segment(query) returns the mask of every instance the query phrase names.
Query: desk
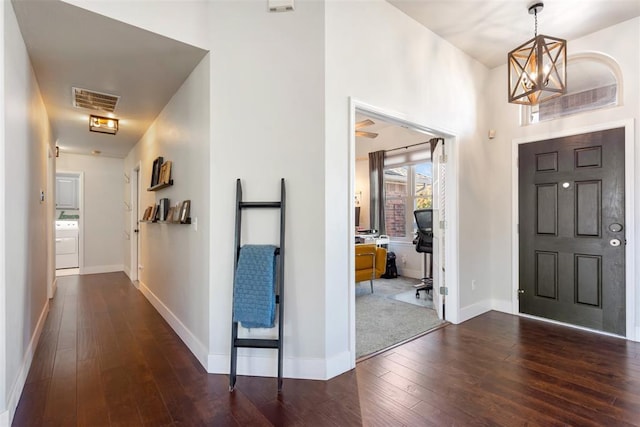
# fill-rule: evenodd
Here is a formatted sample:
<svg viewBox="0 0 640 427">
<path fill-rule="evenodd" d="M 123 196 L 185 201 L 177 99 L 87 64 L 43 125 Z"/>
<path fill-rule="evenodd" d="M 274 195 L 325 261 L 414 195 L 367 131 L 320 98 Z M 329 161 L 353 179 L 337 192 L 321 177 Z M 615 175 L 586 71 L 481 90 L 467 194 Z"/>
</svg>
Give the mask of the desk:
<svg viewBox="0 0 640 427">
<path fill-rule="evenodd" d="M 371 244 L 375 243 L 377 247 L 378 246 L 386 245 L 390 244 L 390 240 L 389 236 L 385 235 L 378 236 L 366 234 L 355 234 L 356 243 L 361 238 L 361 242 L 355 244 Z"/>
</svg>

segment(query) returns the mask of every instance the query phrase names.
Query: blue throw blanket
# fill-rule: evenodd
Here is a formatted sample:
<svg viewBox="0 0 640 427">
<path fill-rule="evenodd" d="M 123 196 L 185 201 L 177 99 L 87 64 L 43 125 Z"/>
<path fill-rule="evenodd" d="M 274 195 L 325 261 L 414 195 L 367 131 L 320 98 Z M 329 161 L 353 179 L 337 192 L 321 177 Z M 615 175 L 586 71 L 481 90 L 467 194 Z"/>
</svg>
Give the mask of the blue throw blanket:
<svg viewBox="0 0 640 427">
<path fill-rule="evenodd" d="M 276 247 L 272 245 L 244 245 L 240 251 L 234 285 L 233 304 L 233 322 L 240 322 L 244 328 L 272 328 L 275 324 L 275 279 L 276 274 L 275 251 Z"/>
</svg>

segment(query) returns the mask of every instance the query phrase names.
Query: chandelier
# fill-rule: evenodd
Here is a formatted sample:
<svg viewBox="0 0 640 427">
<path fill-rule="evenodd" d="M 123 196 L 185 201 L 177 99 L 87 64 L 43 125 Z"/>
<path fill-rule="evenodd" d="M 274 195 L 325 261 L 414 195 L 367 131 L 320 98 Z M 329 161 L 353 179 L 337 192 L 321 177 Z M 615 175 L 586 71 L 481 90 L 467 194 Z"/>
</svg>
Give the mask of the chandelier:
<svg viewBox="0 0 640 427">
<path fill-rule="evenodd" d="M 535 30 L 533 38 L 510 52 L 508 56 L 508 75 L 509 89 L 508 102 L 526 105 L 533 105 L 541 103 L 566 93 L 566 40 L 537 34 L 537 15 L 544 7 L 543 2 L 537 2 L 528 8 L 529 14 L 535 15 Z"/>
</svg>

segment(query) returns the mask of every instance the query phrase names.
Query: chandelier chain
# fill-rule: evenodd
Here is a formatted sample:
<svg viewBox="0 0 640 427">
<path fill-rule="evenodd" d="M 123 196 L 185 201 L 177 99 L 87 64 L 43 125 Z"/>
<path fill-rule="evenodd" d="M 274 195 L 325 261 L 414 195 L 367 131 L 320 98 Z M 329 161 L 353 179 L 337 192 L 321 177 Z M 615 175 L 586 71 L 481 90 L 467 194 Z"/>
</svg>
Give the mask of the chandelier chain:
<svg viewBox="0 0 640 427">
<path fill-rule="evenodd" d="M 537 11 L 538 10 L 534 10 L 535 28 L 534 33 L 534 37 L 537 37 L 538 26 Z"/>
</svg>

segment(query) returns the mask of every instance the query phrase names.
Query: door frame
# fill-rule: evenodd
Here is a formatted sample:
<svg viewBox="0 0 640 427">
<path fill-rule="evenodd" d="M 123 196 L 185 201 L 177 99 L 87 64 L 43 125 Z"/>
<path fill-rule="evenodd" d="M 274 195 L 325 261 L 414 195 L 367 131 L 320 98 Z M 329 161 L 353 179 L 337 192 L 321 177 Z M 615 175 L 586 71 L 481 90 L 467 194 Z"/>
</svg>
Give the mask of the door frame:
<svg viewBox="0 0 640 427">
<path fill-rule="evenodd" d="M 446 207 L 448 215 L 448 219 L 445 225 L 447 232 L 447 244 L 445 245 L 447 265 L 444 276 L 448 289 L 448 294 L 446 298 L 446 314 L 447 320 L 453 323 L 460 323 L 459 312 L 458 252 L 458 147 L 456 135 L 448 130 L 427 124 L 422 124 L 408 119 L 406 115 L 379 108 L 350 97 L 349 102 L 349 157 L 348 194 L 349 199 L 347 216 L 348 220 L 348 235 L 345 240 L 349 242 L 348 273 L 349 292 L 348 303 L 349 329 L 349 347 L 351 354 L 351 368 L 355 367 L 356 342 L 355 307 L 355 248 L 353 244 L 353 230 L 355 230 L 355 218 L 353 214 L 355 206 L 355 165 L 356 161 L 355 150 L 355 117 L 357 111 L 369 116 L 378 117 L 388 122 L 401 126 L 406 126 L 432 134 L 439 135 L 445 139 L 445 153 L 448 158 L 446 175 L 447 185 Z"/>
<path fill-rule="evenodd" d="M 71 170 L 61 169 L 60 170 L 56 169 L 55 174 L 70 174 L 77 175 L 79 180 L 78 193 L 78 213 L 79 217 L 78 226 L 79 231 L 78 236 L 79 275 L 85 274 L 84 267 L 84 235 L 85 237 L 84 228 L 85 221 L 84 214 L 84 172 Z M 54 206 L 54 214 L 56 221 L 57 219 L 56 208 Z"/>
<path fill-rule="evenodd" d="M 626 310 L 626 338 L 637 342 L 640 337 L 635 325 L 636 313 L 635 300 L 636 296 L 635 273 L 635 238 L 634 207 L 635 173 L 634 169 L 635 159 L 635 132 L 633 119 L 629 119 L 552 132 L 551 132 L 512 139 L 512 160 L 511 164 L 512 182 L 512 314 L 539 319 L 553 323 L 557 323 L 606 335 L 619 336 L 605 332 L 564 323 L 549 319 L 532 316 L 520 312 L 518 298 L 519 276 L 519 236 L 518 231 L 519 211 L 518 148 L 520 144 L 535 142 L 624 127 L 625 132 L 625 238 L 627 242 L 625 250 L 625 288 Z"/>
<path fill-rule="evenodd" d="M 139 232 L 136 233 L 134 230 L 139 230 L 138 217 L 139 219 L 140 191 L 140 179 L 141 163 L 140 161 L 131 169 L 130 178 L 130 227 L 129 231 L 130 241 L 130 279 L 137 288 L 139 285 L 139 267 L 140 239 Z"/>
</svg>

